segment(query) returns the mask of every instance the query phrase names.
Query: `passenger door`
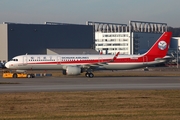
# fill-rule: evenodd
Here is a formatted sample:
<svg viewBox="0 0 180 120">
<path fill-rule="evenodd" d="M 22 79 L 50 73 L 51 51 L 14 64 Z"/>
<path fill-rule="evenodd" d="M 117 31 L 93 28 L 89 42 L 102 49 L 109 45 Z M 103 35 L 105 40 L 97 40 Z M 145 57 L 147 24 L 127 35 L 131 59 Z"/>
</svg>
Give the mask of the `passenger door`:
<svg viewBox="0 0 180 120">
<path fill-rule="evenodd" d="M 57 65 L 60 65 L 61 63 L 61 57 L 59 55 L 57 58 Z"/>
<path fill-rule="evenodd" d="M 27 56 L 24 56 L 23 59 L 23 64 L 25 64 L 26 66 L 28 59 L 27 61 Z"/>
</svg>

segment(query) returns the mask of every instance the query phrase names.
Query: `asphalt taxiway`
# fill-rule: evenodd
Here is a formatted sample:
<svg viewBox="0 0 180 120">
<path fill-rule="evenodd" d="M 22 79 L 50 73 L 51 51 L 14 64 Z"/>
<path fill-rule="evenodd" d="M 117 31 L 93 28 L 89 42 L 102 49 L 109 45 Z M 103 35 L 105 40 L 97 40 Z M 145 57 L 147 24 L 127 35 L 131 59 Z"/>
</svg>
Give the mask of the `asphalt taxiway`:
<svg viewBox="0 0 180 120">
<path fill-rule="evenodd" d="M 20 78 L 16 79 L 12 78 L 10 79 L 0 78 L 0 93 L 9 92 L 47 92 L 66 91 L 83 91 L 104 90 L 140 90 L 169 89 L 180 89 L 180 77 L 96 77 L 92 78 L 80 77 L 74 76 L 76 77 L 57 77 L 27 78 Z"/>
</svg>

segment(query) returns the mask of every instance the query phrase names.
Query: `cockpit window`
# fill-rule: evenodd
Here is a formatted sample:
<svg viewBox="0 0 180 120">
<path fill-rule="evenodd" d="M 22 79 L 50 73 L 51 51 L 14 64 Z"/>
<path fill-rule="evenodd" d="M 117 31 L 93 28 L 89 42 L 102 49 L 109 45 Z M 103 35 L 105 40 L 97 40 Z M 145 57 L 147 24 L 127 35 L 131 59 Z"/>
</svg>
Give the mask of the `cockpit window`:
<svg viewBox="0 0 180 120">
<path fill-rule="evenodd" d="M 18 61 L 18 59 L 13 59 L 10 61 Z"/>
</svg>

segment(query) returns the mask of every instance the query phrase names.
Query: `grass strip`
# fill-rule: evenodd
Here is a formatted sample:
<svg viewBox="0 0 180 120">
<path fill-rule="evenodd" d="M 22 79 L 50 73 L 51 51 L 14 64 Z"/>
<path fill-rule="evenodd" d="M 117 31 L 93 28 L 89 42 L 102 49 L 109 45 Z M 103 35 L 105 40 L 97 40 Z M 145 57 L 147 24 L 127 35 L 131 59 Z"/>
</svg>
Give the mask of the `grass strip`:
<svg viewBox="0 0 180 120">
<path fill-rule="evenodd" d="M 30 119 L 40 119 L 47 120 L 52 119 L 57 120 L 61 119 L 62 120 L 73 120 L 71 119 L 80 120 L 102 120 L 106 119 L 111 120 L 117 120 L 122 119 L 130 120 L 134 119 L 141 120 L 170 120 L 168 119 L 174 120 L 180 118 L 180 90 L 123 90 L 121 91 L 89 91 L 81 92 L 83 91 L 75 92 L 46 92 L 24 93 L 4 93 L 0 94 L 0 119 L 13 119 L 17 120 Z"/>
</svg>

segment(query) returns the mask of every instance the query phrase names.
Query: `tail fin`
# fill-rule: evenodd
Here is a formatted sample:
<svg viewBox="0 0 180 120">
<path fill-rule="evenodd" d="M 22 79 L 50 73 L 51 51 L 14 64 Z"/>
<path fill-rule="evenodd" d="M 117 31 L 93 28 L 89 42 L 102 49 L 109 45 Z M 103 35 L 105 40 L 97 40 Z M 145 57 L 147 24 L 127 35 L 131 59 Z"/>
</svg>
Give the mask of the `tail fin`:
<svg viewBox="0 0 180 120">
<path fill-rule="evenodd" d="M 151 57 L 156 58 L 161 58 L 165 56 L 166 56 L 170 43 L 171 38 L 172 34 L 172 32 L 164 32 L 161 36 L 149 50 L 143 55 L 148 56 L 149 56 L 148 59 L 151 55 Z"/>
</svg>

